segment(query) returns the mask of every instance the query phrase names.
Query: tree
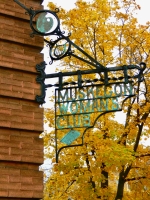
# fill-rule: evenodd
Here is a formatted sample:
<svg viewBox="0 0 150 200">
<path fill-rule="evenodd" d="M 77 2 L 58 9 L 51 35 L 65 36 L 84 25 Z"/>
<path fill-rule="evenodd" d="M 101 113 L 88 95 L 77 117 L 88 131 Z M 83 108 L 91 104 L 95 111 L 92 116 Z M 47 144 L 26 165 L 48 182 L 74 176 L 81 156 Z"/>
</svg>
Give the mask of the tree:
<svg viewBox="0 0 150 200">
<path fill-rule="evenodd" d="M 113 113 L 106 114 L 99 119 L 92 130 L 88 130 L 85 136 L 84 146 L 64 149 L 60 155 L 58 164 L 53 164 L 53 168 L 51 173 L 46 182 L 44 196 L 44 200 L 55 199 L 72 199 L 89 200 L 93 199 L 126 200 L 128 199 L 145 200 L 149 199 L 150 193 L 150 148 L 144 145 L 140 142 L 143 137 L 146 141 L 150 135 L 150 119 L 149 115 L 150 109 L 150 100 L 149 96 L 150 86 L 150 76 L 148 67 L 150 63 L 149 53 L 150 49 L 150 35 L 149 31 L 150 23 L 143 25 L 138 24 L 135 14 L 140 8 L 134 0 L 95 0 L 91 3 L 78 0 L 75 8 L 67 12 L 63 10 L 60 11 L 59 16 L 62 20 L 64 28 L 71 32 L 70 38 L 79 46 L 92 56 L 104 66 L 118 66 L 134 64 L 138 64 L 145 61 L 147 67 L 144 73 L 144 82 L 135 82 L 134 87 L 137 94 L 128 100 L 123 107 L 123 111 L 126 115 L 125 124 L 118 123 L 115 119 Z M 72 57 L 73 58 L 64 58 L 59 66 L 59 70 L 65 71 L 89 69 L 89 66 L 81 61 Z M 43 133 L 46 152 L 45 156 L 52 159 L 55 163 L 54 136 L 54 128 L 47 132 Z M 45 111 L 45 121 L 51 128 L 54 127 L 54 110 L 52 108 Z M 56 7 L 50 2 L 50 10 Z"/>
</svg>

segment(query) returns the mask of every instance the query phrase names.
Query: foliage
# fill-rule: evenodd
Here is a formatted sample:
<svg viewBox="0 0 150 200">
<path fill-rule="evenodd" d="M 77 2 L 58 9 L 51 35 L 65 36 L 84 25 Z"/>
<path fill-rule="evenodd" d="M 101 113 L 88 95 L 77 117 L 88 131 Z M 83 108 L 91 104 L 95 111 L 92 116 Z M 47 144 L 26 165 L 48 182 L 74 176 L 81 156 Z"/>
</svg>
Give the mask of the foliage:
<svg viewBox="0 0 150 200">
<path fill-rule="evenodd" d="M 80 0 L 77 0 L 75 8 L 67 12 L 64 10 L 60 10 L 59 17 L 64 20 L 62 21 L 64 28 L 71 32 L 71 40 L 82 48 L 104 66 L 119 66 L 133 64 L 138 64 L 143 61 L 148 65 L 144 73 L 144 83 L 136 83 L 134 86 L 136 91 L 136 95 L 126 102 L 123 108 L 126 118 L 125 123 L 121 124 L 116 121 L 113 114 L 107 114 L 101 117 L 97 122 L 94 129 L 89 129 L 85 135 L 84 146 L 64 149 L 60 155 L 58 164 L 55 163 L 55 158 L 54 112 L 53 108 L 45 110 L 45 121 L 51 127 L 50 131 L 43 134 L 45 142 L 46 158 L 51 158 L 53 162 L 53 169 L 45 185 L 44 200 L 60 199 L 89 200 L 93 199 L 124 200 L 134 199 L 139 200 L 145 200 L 149 199 L 150 193 L 150 148 L 142 145 L 140 141 L 144 137 L 146 141 L 150 135 L 150 119 L 149 115 L 150 109 L 150 100 L 149 96 L 150 88 L 150 77 L 149 70 L 150 60 L 149 56 L 150 46 L 150 36 L 149 29 L 150 23 L 143 25 L 138 24 L 135 14 L 140 8 L 134 0 L 95 0 L 91 3 Z M 73 58 L 64 58 L 61 62 L 59 70 L 65 71 L 89 69 L 89 66 L 81 61 L 72 57 Z M 50 2 L 50 10 L 56 7 Z M 53 102 L 53 97 L 50 98 Z"/>
</svg>

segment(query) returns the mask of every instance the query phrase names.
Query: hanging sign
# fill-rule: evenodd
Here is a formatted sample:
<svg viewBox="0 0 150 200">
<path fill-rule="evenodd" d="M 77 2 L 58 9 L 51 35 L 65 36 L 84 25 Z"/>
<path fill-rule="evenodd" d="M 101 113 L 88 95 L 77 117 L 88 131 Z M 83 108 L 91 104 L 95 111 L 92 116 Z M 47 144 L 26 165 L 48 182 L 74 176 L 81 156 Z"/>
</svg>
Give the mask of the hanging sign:
<svg viewBox="0 0 150 200">
<path fill-rule="evenodd" d="M 80 87 L 82 88 L 76 87 L 72 87 L 60 89 L 55 89 L 55 96 L 56 118 L 56 128 L 59 129 L 75 128 L 88 127 L 92 125 L 91 122 L 91 116 L 93 113 L 100 112 L 113 111 L 117 111 L 121 109 L 121 97 L 128 96 L 133 96 L 134 94 L 133 85 L 132 87 L 132 82 L 128 82 L 130 83 L 114 83 L 107 85 L 102 84 L 96 85 L 91 85 Z"/>
</svg>

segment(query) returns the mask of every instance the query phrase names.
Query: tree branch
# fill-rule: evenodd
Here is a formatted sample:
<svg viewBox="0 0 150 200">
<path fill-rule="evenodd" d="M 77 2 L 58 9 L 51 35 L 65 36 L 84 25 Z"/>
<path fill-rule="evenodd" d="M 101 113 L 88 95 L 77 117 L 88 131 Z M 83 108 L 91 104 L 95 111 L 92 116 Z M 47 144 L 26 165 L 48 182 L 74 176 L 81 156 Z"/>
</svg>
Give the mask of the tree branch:
<svg viewBox="0 0 150 200">
<path fill-rule="evenodd" d="M 69 183 L 68 186 L 65 190 L 61 195 L 59 198 L 62 197 L 65 192 L 67 192 L 67 191 L 73 184 L 76 180 L 71 180 L 73 181 Z"/>
<path fill-rule="evenodd" d="M 132 106 L 135 101 L 135 96 L 133 100 L 131 103 L 128 107 L 128 110 L 126 115 L 126 119 L 125 128 L 127 128 L 129 121 L 129 120 L 131 113 Z M 124 133 L 123 133 L 119 141 L 118 140 L 118 144 L 121 144 L 126 145 L 126 139 L 128 135 L 128 133 L 126 132 Z"/>
<path fill-rule="evenodd" d="M 142 154 L 134 157 L 139 158 L 149 156 L 150 156 L 150 152 L 149 154 Z"/>
<path fill-rule="evenodd" d="M 125 182 L 133 181 L 147 178 L 146 176 L 143 176 L 141 177 L 129 178 L 125 179 Z"/>
</svg>

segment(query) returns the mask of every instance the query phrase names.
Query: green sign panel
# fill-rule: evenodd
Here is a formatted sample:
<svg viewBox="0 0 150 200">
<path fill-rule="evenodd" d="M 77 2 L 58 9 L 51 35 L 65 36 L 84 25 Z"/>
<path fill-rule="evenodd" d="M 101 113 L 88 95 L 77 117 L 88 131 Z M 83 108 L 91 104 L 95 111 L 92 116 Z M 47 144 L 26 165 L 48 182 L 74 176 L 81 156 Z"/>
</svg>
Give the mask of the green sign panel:
<svg viewBox="0 0 150 200">
<path fill-rule="evenodd" d="M 70 131 L 59 141 L 67 145 L 69 145 L 80 136 L 80 132 L 73 130 Z"/>
<path fill-rule="evenodd" d="M 121 97 L 134 95 L 134 91 L 133 89 L 132 82 L 128 82 L 130 83 L 114 83 L 107 85 L 94 85 L 84 86 L 80 88 L 78 87 L 63 88 L 62 90 L 58 89 L 55 90 L 55 101 L 56 125 L 56 129 L 79 128 L 84 127 L 88 127 L 92 126 L 91 121 L 91 115 L 94 113 L 98 112 L 113 111 L 117 111 L 121 109 Z"/>
</svg>

